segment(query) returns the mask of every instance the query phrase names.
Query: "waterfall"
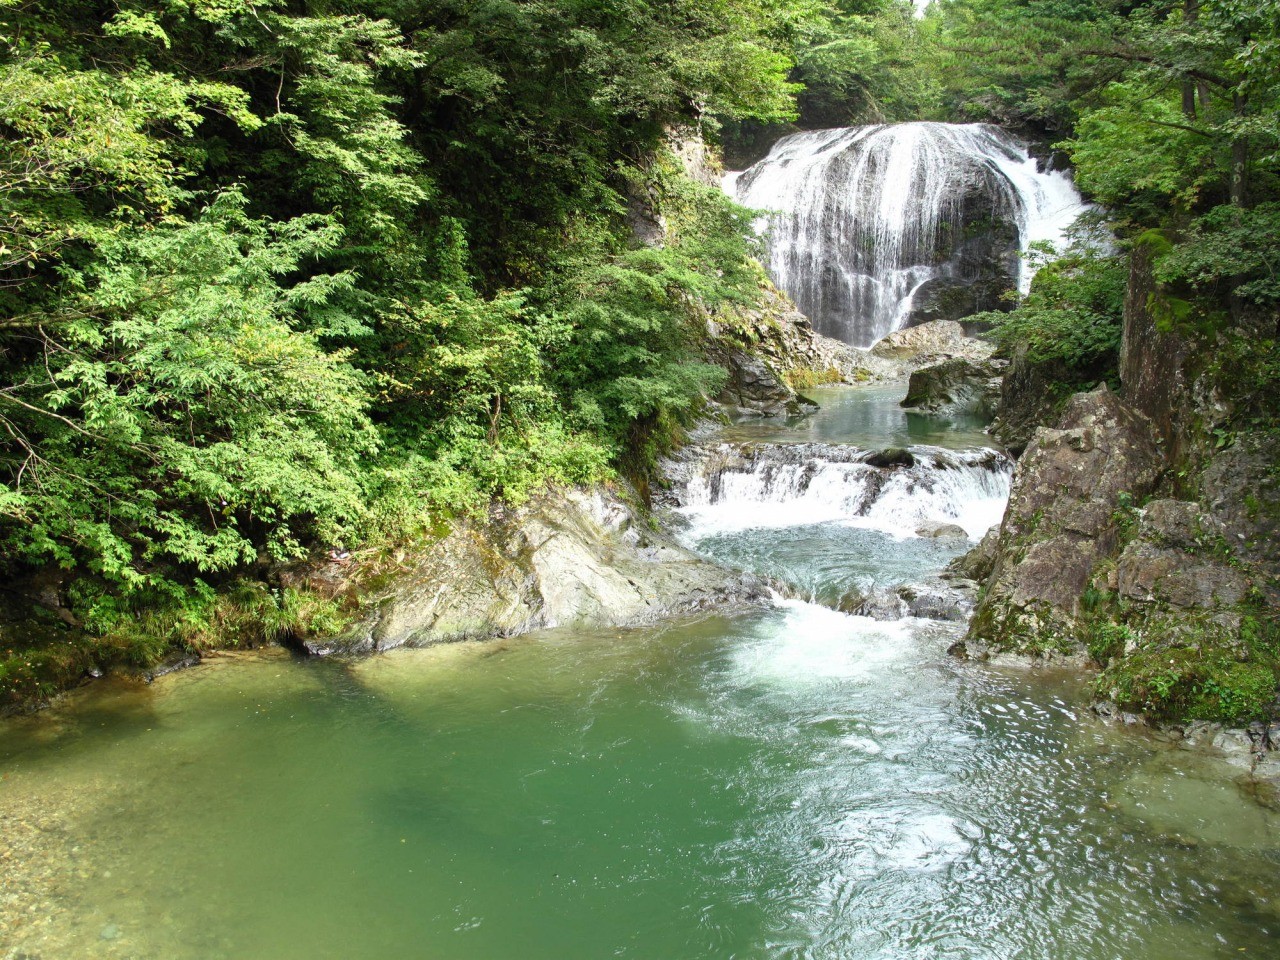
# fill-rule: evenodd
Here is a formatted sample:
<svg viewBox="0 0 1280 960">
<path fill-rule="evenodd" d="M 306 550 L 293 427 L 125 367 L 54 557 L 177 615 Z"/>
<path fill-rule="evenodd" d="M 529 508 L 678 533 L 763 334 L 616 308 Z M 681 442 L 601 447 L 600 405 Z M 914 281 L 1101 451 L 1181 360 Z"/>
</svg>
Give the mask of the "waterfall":
<svg viewBox="0 0 1280 960">
<path fill-rule="evenodd" d="M 1025 293 L 1031 278 L 1020 257 L 1035 241 L 1059 242 L 1085 206 L 1067 173 L 1040 171 L 1025 145 L 995 126 L 920 122 L 803 132 L 780 140 L 767 157 L 743 173 L 726 176 L 724 186 L 742 205 L 766 211 L 768 267 L 775 281 L 824 334 L 864 347 L 906 324 L 921 290 L 987 284 L 974 295 L 994 302 L 998 286 L 1016 285 Z"/>
<path fill-rule="evenodd" d="M 1011 484 L 1012 462 L 995 450 L 948 451 L 930 447 L 914 447 L 909 451 L 872 452 L 846 446 L 822 444 L 721 444 L 708 448 L 670 473 L 677 483 L 676 504 L 691 526 L 690 535 L 693 539 L 724 533 L 835 522 L 872 529 L 900 537 L 913 537 L 921 525 L 930 522 L 952 523 L 963 528 L 971 539 L 978 539 L 1001 519 Z"/>
</svg>

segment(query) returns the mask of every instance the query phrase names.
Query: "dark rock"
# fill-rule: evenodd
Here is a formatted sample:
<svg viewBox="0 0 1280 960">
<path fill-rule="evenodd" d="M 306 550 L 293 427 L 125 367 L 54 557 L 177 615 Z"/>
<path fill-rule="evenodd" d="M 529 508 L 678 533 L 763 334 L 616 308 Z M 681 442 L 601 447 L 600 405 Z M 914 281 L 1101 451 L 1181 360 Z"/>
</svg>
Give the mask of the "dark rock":
<svg viewBox="0 0 1280 960">
<path fill-rule="evenodd" d="M 1058 405 L 1064 400 L 1064 385 L 1072 382 L 1075 376 L 1059 362 L 1038 362 L 1030 360 L 1026 346 L 1021 346 L 1012 356 L 1001 381 L 1000 392 L 991 429 L 992 434 L 1015 455 L 1020 455 L 1039 426 L 1055 421 Z"/>
<path fill-rule="evenodd" d="M 907 393 L 900 405 L 932 413 L 964 414 L 988 417 L 994 413 L 1000 397 L 1001 375 L 1005 362 L 993 359 L 979 360 L 958 357 L 915 370 L 910 377 Z"/>
<path fill-rule="evenodd" d="M 141 676 L 145 682 L 150 683 L 159 678 L 180 670 L 185 669 L 199 665 L 201 661 L 200 655 L 195 653 L 175 653 L 158 664 L 144 671 Z"/>
<path fill-rule="evenodd" d="M 975 547 L 963 555 L 951 561 L 943 576 L 948 578 L 961 577 L 981 583 L 989 577 L 994 568 L 999 537 L 999 527 L 994 527 L 986 533 Z"/>
<path fill-rule="evenodd" d="M 1120 376 L 1127 402 L 1151 420 L 1159 436 L 1165 440 L 1171 462 L 1179 460 L 1189 441 L 1183 427 L 1191 422 L 1189 385 L 1184 370 L 1190 346 L 1180 334 L 1164 328 L 1158 323 L 1149 306 L 1157 287 L 1152 271 L 1154 248 L 1146 244 L 1137 244 L 1130 258 L 1130 272 L 1124 307 L 1124 322 L 1120 360 Z"/>
<path fill-rule="evenodd" d="M 915 456 L 908 450 L 904 448 L 887 448 L 887 449 L 873 453 L 865 458 L 864 462 L 871 466 L 890 469 L 900 467 L 913 467 L 916 462 Z"/>
<path fill-rule="evenodd" d="M 905 584 L 896 589 L 897 596 L 907 605 L 907 611 L 910 616 L 926 619 L 953 622 L 964 622 L 972 610 L 972 600 L 962 592 L 948 585 L 942 584 Z"/>
<path fill-rule="evenodd" d="M 885 587 L 877 587 L 851 612 L 855 615 L 881 621 L 893 621 L 901 619 L 909 614 L 908 604 L 900 597 L 894 589 Z"/>
<path fill-rule="evenodd" d="M 795 415 L 817 405 L 800 396 L 780 379 L 762 360 L 740 349 L 729 349 L 719 358 L 729 373 L 728 380 L 716 400 L 739 414 L 769 417 Z"/>
</svg>

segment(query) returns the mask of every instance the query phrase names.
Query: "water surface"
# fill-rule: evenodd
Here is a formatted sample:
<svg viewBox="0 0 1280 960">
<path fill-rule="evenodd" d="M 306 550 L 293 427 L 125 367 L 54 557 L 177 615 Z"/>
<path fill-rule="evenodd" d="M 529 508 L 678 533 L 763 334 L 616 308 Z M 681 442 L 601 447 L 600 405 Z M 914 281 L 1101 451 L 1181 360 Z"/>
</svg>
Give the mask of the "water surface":
<svg viewBox="0 0 1280 960">
<path fill-rule="evenodd" d="M 1277 955 L 1280 944 L 1280 818 L 1246 797 L 1216 762 L 1092 720 L 1080 679 L 956 664 L 944 654 L 959 627 L 916 620 L 879 623 L 788 600 L 770 609 L 630 631 L 555 631 L 509 640 L 394 653 L 353 663 L 296 660 L 282 653 L 222 658 L 142 688 L 101 683 L 48 713 L 0 725 L 0 957 L 297 960 L 407 957 L 452 960 L 643 958 L 647 960 L 925 960 L 1165 960 Z M 759 528 L 741 525 L 692 535 L 699 546 L 741 565 L 783 572 L 826 596 L 866 579 L 889 583 L 934 572 L 964 546 L 835 525 Z"/>
<path fill-rule="evenodd" d="M 889 382 L 854 388 L 840 386 L 816 387 L 802 392 L 820 405 L 816 412 L 781 423 L 765 419 L 745 420 L 723 430 L 725 440 L 738 441 L 763 440 L 778 443 L 831 443 L 850 444 L 866 450 L 929 444 L 955 450 L 999 446 L 985 431 L 987 420 L 975 415 L 963 414 L 940 416 L 906 410 L 899 405 L 906 394 L 906 382 Z"/>
</svg>

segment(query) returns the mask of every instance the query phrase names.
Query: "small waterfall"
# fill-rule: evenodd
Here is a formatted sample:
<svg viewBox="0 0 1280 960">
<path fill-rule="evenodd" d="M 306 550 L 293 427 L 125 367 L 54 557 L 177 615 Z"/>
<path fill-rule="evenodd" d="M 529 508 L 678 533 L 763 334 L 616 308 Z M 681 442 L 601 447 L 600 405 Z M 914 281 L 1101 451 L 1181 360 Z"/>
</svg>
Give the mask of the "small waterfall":
<svg viewBox="0 0 1280 960">
<path fill-rule="evenodd" d="M 916 447 L 908 451 L 869 452 L 846 446 L 819 444 L 725 444 L 714 446 L 670 473 L 677 484 L 676 502 L 680 513 L 690 521 L 690 539 L 744 531 L 835 522 L 882 531 L 897 537 L 912 537 L 923 523 L 950 522 L 963 528 L 971 539 L 978 539 L 1001 519 L 1009 493 L 1013 467 L 1010 459 L 995 450 L 946 451 L 938 448 Z"/>
<path fill-rule="evenodd" d="M 1019 258 L 1035 240 L 1058 241 L 1086 207 L 1067 173 L 1040 171 L 1024 145 L 997 127 L 922 122 L 803 132 L 780 140 L 767 157 L 742 174 L 726 176 L 725 188 L 743 205 L 767 211 L 768 266 L 774 279 L 825 334 L 864 348 L 907 322 L 918 292 L 933 280 L 960 286 L 976 283 L 986 273 L 1016 281 L 1024 292 L 1032 279 Z"/>
</svg>

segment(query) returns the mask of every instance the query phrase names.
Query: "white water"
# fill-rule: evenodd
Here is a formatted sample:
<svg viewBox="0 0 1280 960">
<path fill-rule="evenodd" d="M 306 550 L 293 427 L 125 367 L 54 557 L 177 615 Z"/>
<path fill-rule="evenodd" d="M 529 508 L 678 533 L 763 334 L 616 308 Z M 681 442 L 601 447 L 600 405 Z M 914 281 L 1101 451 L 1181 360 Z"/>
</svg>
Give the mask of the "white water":
<svg viewBox="0 0 1280 960">
<path fill-rule="evenodd" d="M 775 281 L 825 334 L 865 347 L 905 324 L 917 293 L 930 281 L 941 280 L 961 285 L 977 280 L 973 266 L 946 252 L 963 242 L 966 225 L 987 220 L 1006 224 L 1011 231 L 1006 270 L 1025 294 L 1032 277 L 1021 256 L 1037 240 L 1061 246 L 1066 231 L 1086 207 L 1068 174 L 1040 171 L 1025 145 L 997 127 L 977 124 L 907 123 L 804 132 L 780 140 L 767 157 L 743 173 L 726 175 L 723 187 L 741 204 L 769 212 L 761 227 L 767 227 L 768 267 Z"/>
<path fill-rule="evenodd" d="M 727 443 L 711 453 L 690 475 L 683 490 L 681 512 L 690 524 L 687 536 L 693 540 L 756 529 L 769 529 L 831 523 L 874 530 L 902 539 L 918 536 L 916 530 L 929 521 L 958 524 L 974 541 L 1000 522 L 1009 493 L 1013 465 L 1001 455 L 989 450 L 954 452 L 914 447 L 915 465 L 886 469 L 867 464 L 865 452 L 819 444 L 782 446 L 765 444 L 742 449 Z"/>
</svg>

